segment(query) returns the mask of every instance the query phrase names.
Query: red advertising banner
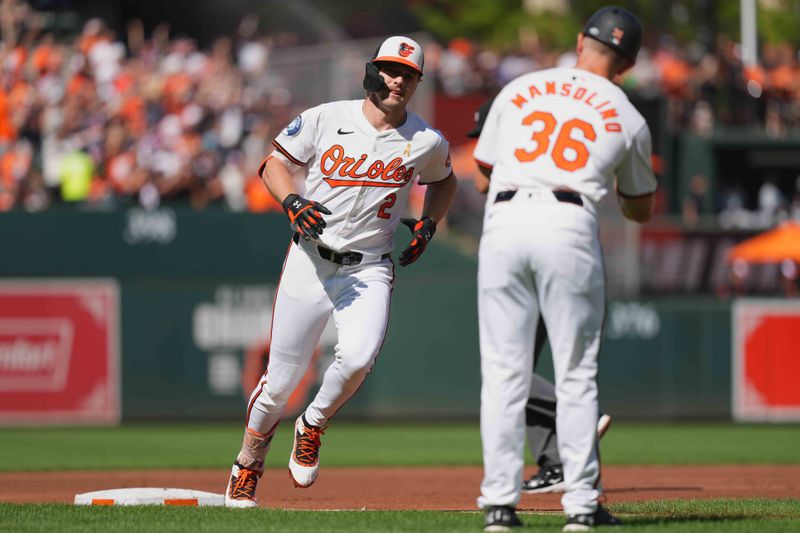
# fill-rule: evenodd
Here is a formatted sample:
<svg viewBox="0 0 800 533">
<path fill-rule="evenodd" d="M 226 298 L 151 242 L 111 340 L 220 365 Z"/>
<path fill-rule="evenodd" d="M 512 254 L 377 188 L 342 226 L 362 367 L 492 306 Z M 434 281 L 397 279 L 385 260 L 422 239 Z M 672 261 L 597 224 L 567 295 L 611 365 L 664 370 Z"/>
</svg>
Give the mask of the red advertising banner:
<svg viewBox="0 0 800 533">
<path fill-rule="evenodd" d="M 800 421 L 800 389 L 798 385 L 800 373 L 800 300 L 743 299 L 735 302 L 733 309 L 733 416 L 738 421 Z"/>
<path fill-rule="evenodd" d="M 120 417 L 119 338 L 119 297 L 117 283 L 112 280 L 0 280 L 0 423 L 29 425 L 46 424 L 87 424 L 106 425 L 119 423 Z"/>
</svg>

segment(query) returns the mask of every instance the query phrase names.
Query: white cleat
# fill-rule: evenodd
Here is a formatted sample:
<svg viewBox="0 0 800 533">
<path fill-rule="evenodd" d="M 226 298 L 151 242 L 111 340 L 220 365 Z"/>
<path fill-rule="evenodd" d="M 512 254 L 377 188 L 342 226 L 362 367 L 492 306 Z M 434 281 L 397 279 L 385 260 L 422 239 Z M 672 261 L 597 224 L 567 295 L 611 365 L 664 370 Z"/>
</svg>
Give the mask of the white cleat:
<svg viewBox="0 0 800 533">
<path fill-rule="evenodd" d="M 225 506 L 235 508 L 253 508 L 257 507 L 256 489 L 259 477 L 257 472 L 243 467 L 238 463 L 234 463 L 231 474 L 225 494 Z"/>
<path fill-rule="evenodd" d="M 297 488 L 306 488 L 312 485 L 317 478 L 319 469 L 319 449 L 321 445 L 320 437 L 324 433 L 324 429 L 312 426 L 306 426 L 301 415 L 295 422 L 294 444 L 289 461 L 289 474 Z"/>
</svg>

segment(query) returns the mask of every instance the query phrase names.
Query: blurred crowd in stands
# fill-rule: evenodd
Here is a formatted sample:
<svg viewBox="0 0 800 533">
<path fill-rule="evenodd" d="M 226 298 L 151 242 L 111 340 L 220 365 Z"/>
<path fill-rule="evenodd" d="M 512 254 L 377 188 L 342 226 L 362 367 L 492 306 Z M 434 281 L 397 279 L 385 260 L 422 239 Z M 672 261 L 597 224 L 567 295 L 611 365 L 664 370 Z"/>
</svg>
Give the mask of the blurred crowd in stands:
<svg viewBox="0 0 800 533">
<path fill-rule="evenodd" d="M 289 90 L 269 75 L 269 61 L 276 48 L 293 45 L 291 36 L 264 36 L 257 33 L 257 21 L 245 19 L 234 36 L 218 39 L 203 50 L 191 39 L 171 37 L 167 26 L 159 26 L 147 36 L 141 21 L 131 21 L 126 35 L 116 35 L 99 18 L 87 21 L 78 35 L 63 40 L 46 31 L 42 17 L 21 0 L 0 0 L 0 211 L 12 209 L 42 210 L 53 204 L 75 202 L 100 208 L 129 205 L 153 207 L 163 202 L 183 202 L 198 209 L 214 203 L 235 210 L 279 210 L 254 172 L 270 148 L 270 141 L 295 113 Z M 743 69 L 737 44 L 719 36 L 713 50 L 680 45 L 665 34 L 648 41 L 635 68 L 620 81 L 626 89 L 644 99 L 667 98 L 666 126 L 707 136 L 716 126 L 750 126 L 776 136 L 800 131 L 800 73 L 797 50 L 788 45 L 763 45 L 759 68 Z M 476 93 L 491 94 L 509 80 L 531 70 L 574 63 L 574 53 L 545 49 L 535 39 L 525 39 L 518 50 L 501 52 L 481 47 L 467 39 L 456 39 L 443 45 L 432 43 L 426 47 L 426 77 L 434 79 L 438 93 L 455 97 Z M 690 220 L 692 195 L 706 194 L 702 182 L 683 204 Z M 800 180 L 795 208 L 800 214 Z M 783 198 L 778 203 L 789 207 L 794 200 Z"/>
<path fill-rule="evenodd" d="M 634 68 L 619 81 L 627 91 L 645 99 L 664 96 L 668 103 L 667 118 L 672 129 L 689 129 L 698 134 L 707 135 L 717 126 L 757 126 L 776 136 L 792 130 L 800 130 L 800 71 L 798 51 L 788 44 L 764 44 L 761 50 L 760 64 L 753 68 L 745 68 L 742 63 L 740 46 L 722 35 L 718 36 L 712 51 L 698 45 L 679 46 L 672 36 L 666 34 L 644 45 Z M 432 59 L 442 91 L 447 94 L 458 95 L 502 85 L 525 72 L 548 67 L 574 65 L 575 55 L 572 50 L 561 53 L 541 47 L 534 37 L 517 50 L 501 54 L 488 49 L 479 49 L 466 39 L 455 39 L 446 47 L 436 48 Z"/>
<path fill-rule="evenodd" d="M 207 50 L 199 50 L 194 41 L 186 38 L 170 39 L 167 26 L 158 27 L 147 40 L 141 22 L 132 21 L 124 38 L 115 35 L 98 19 L 89 20 L 74 39 L 63 43 L 40 31 L 40 19 L 24 3 L 3 1 L 0 19 L 4 36 L 0 56 L 0 211 L 18 207 L 31 211 L 43 210 L 55 202 L 74 202 L 97 207 L 138 204 L 150 208 L 164 201 L 184 202 L 198 209 L 219 201 L 233 210 L 264 210 L 276 206 L 255 173 L 277 131 L 292 118 L 287 88 L 271 86 L 265 72 L 270 49 L 281 44 L 255 35 L 253 25 L 243 24 L 238 40 L 220 38 Z"/>
<path fill-rule="evenodd" d="M 719 206 L 715 221 L 724 229 L 740 228 L 766 228 L 787 220 L 800 221 L 800 174 L 795 178 L 792 190 L 786 196 L 777 184 L 778 180 L 768 172 L 765 176 L 761 177 L 756 196 L 753 202 L 749 202 L 743 190 L 735 185 L 724 186 L 716 199 Z M 681 217 L 684 225 L 690 228 L 696 227 L 700 223 L 703 212 L 710 212 L 704 206 L 715 203 L 715 198 L 711 198 L 709 179 L 702 173 L 697 173 L 689 180 L 688 189 L 681 206 Z"/>
</svg>

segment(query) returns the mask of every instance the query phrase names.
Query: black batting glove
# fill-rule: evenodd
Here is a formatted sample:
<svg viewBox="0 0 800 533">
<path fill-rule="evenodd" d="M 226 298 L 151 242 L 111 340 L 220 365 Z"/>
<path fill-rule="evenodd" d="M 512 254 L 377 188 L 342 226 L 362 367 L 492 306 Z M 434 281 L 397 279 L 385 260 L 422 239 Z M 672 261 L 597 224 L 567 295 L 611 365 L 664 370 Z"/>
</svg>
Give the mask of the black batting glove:
<svg viewBox="0 0 800 533">
<path fill-rule="evenodd" d="M 428 243 L 432 238 L 436 230 L 436 222 L 429 217 L 424 217 L 419 220 L 411 218 L 402 218 L 401 222 L 409 228 L 413 235 L 413 239 L 409 246 L 402 252 L 399 258 L 399 262 L 401 266 L 408 266 L 417 260 L 426 248 Z"/>
<path fill-rule="evenodd" d="M 330 215 L 332 213 L 320 203 L 303 198 L 296 194 L 290 194 L 283 200 L 282 205 L 290 220 L 292 229 L 300 234 L 304 240 L 317 239 L 326 226 L 326 221 L 322 218 L 322 214 Z"/>
</svg>

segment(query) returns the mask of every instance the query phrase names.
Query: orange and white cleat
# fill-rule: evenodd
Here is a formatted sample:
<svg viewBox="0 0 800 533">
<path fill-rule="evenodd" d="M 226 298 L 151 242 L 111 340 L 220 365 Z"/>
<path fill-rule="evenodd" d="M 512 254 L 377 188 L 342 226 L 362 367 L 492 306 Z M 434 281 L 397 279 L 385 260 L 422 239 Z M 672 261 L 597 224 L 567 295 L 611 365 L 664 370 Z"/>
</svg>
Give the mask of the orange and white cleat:
<svg viewBox="0 0 800 533">
<path fill-rule="evenodd" d="M 289 472 L 295 486 L 299 488 L 306 488 L 312 485 L 317 478 L 319 467 L 319 449 L 321 445 L 320 439 L 325 429 L 306 424 L 302 414 L 296 421 L 295 426 L 294 443 L 289 462 Z"/>
<path fill-rule="evenodd" d="M 236 461 L 231 469 L 231 474 L 225 495 L 225 504 L 227 507 L 242 508 L 253 508 L 257 507 L 256 491 L 259 475 L 256 471 L 245 468 Z"/>
</svg>

